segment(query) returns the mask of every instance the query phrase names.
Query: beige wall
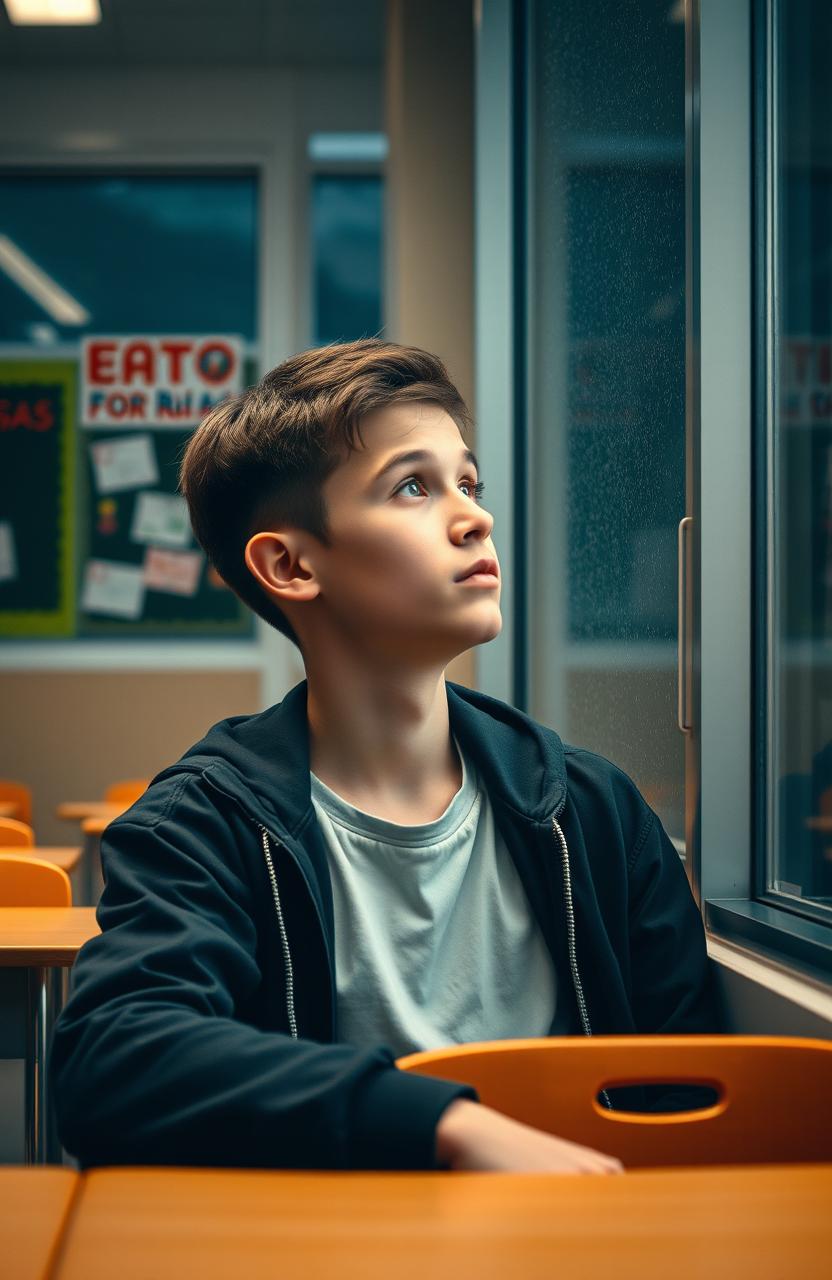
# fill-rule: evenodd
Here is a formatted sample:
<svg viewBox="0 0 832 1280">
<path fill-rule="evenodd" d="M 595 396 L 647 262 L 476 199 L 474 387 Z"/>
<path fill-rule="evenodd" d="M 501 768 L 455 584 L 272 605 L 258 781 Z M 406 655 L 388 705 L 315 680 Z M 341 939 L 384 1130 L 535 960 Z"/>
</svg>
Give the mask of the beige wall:
<svg viewBox="0 0 832 1280">
<path fill-rule="evenodd" d="M 174 761 L 213 724 L 229 715 L 251 713 L 260 709 L 260 678 L 258 672 L 85 672 L 59 673 L 38 671 L 25 673 L 0 673 L 0 704 L 3 710 L 3 732 L 0 736 L 0 776 L 25 781 L 34 791 L 33 823 L 39 844 L 76 844 L 78 828 L 54 817 L 55 806 L 63 800 L 99 798 L 109 783 L 122 778 L 149 777 Z"/>
<path fill-rule="evenodd" d="M 388 0 L 385 93 L 386 128 L 391 147 L 387 170 L 385 322 L 387 337 L 438 353 L 469 406 L 474 410 L 473 214 L 473 21 L 471 0 Z M 473 687 L 476 683 L 476 649 L 460 656 L 447 667 L 447 677 Z"/>
</svg>

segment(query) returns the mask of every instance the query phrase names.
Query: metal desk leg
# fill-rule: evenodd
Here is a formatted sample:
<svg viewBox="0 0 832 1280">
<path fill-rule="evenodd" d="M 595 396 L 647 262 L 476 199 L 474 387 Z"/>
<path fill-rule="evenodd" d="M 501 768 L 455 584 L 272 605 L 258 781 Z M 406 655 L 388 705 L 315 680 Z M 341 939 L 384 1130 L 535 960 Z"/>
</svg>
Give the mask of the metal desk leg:
<svg viewBox="0 0 832 1280">
<path fill-rule="evenodd" d="M 94 862 L 96 838 L 86 831 L 83 836 L 81 877 L 82 895 L 82 901 L 78 905 L 95 905 L 94 890 Z"/>
<path fill-rule="evenodd" d="M 27 970 L 27 993 L 28 1013 L 26 1035 L 25 1074 L 25 1156 L 27 1164 L 62 1163 L 62 1153 L 56 1130 L 55 1119 L 49 1096 L 49 1053 L 54 1022 L 63 1005 L 68 986 L 69 968 L 32 967 Z"/>
</svg>

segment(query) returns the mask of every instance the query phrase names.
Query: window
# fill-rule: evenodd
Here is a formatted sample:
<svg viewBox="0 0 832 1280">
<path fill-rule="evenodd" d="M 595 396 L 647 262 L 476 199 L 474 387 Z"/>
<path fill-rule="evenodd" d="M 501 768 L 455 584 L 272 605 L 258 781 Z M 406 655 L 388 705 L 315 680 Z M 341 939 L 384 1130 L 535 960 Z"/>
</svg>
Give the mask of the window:
<svg viewBox="0 0 832 1280">
<path fill-rule="evenodd" d="M 769 197 L 763 213 L 763 243 L 770 246 L 767 324 L 764 340 L 765 395 L 757 421 L 766 476 L 756 495 L 758 526 L 768 534 L 758 545 L 758 581 L 766 596 L 765 626 L 760 635 L 767 692 L 757 691 L 766 708 L 765 766 L 758 851 L 760 896 L 808 917 L 832 923 L 832 131 L 832 95 L 827 66 L 832 40 L 832 10 L 826 0 L 774 0 L 764 28 L 770 46 L 759 50 L 769 69 L 766 165 Z"/>
<path fill-rule="evenodd" d="M 381 335 L 383 324 L 383 224 L 384 184 L 382 169 L 389 147 L 384 133 L 313 133 L 308 140 L 307 152 L 311 170 L 310 209 L 311 273 L 311 342 L 315 345 Z"/>
<path fill-rule="evenodd" d="M 336 174 L 314 174 L 312 181 L 313 303 L 313 345 L 379 335 L 382 325 L 382 178 L 376 175 Z"/>
</svg>

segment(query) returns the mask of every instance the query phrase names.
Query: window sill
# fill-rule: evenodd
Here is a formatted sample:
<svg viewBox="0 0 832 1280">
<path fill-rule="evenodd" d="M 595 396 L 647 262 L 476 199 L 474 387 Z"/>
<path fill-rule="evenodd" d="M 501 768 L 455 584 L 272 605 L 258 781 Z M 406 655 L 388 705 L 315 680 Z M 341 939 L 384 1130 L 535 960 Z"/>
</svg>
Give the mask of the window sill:
<svg viewBox="0 0 832 1280">
<path fill-rule="evenodd" d="M 705 900 L 705 925 L 709 935 L 720 941 L 739 946 L 766 966 L 824 991 L 828 999 L 829 975 L 832 970 L 832 928 L 759 902 L 738 898 L 734 899 Z"/>
</svg>

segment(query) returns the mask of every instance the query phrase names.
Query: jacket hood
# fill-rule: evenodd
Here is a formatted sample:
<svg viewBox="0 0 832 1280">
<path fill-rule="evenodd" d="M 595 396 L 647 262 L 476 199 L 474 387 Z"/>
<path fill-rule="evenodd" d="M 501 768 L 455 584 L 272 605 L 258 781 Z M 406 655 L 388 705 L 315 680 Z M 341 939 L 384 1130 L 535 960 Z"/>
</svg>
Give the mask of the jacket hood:
<svg viewBox="0 0 832 1280">
<path fill-rule="evenodd" d="M 163 771 L 159 778 L 182 772 L 210 771 L 211 779 L 246 805 L 264 811 L 293 836 L 311 809 L 310 761 L 307 710 L 308 681 L 304 679 L 287 693 L 281 702 L 256 715 L 232 717 L 216 724 L 173 765 Z M 546 824 L 561 807 L 566 797 L 566 773 L 563 744 L 557 734 L 505 702 L 446 679 L 449 724 L 463 751 L 474 760 L 493 802 L 505 804 L 526 820 Z"/>
</svg>

